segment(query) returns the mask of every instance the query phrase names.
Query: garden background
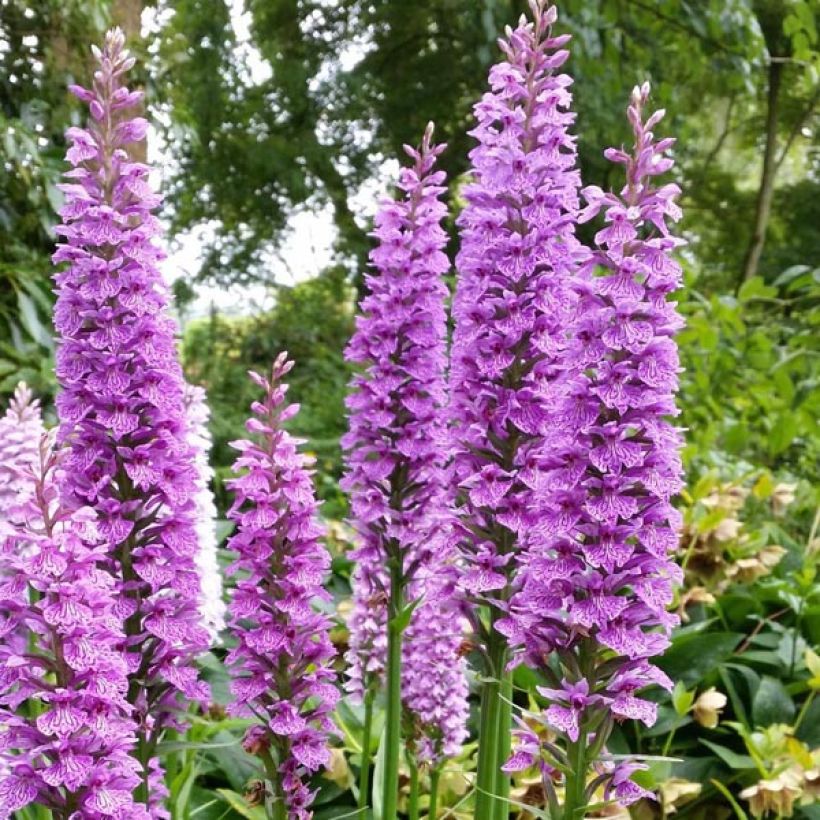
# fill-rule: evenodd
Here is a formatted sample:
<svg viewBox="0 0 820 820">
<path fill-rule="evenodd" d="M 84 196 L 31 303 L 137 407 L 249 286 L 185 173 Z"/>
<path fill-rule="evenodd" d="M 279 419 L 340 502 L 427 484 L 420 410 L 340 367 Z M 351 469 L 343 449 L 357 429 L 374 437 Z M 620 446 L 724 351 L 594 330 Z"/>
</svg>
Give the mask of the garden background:
<svg viewBox="0 0 820 820">
<path fill-rule="evenodd" d="M 347 426 L 343 403 L 350 372 L 342 357 L 362 281 L 375 203 L 394 181 L 402 143 L 417 142 L 428 119 L 451 148 L 442 157 L 457 208 L 469 146 L 470 108 L 484 91 L 498 33 L 526 7 L 512 0 L 338 0 L 334 3 L 299 0 L 182 0 L 165 3 L 0 0 L 0 407 L 21 378 L 32 386 L 54 418 L 51 263 L 67 126 L 80 123 L 81 109 L 65 90 L 68 81 L 83 81 L 91 66 L 88 48 L 111 23 L 123 26 L 137 55 L 153 128 L 143 149 L 160 170 L 171 256 L 165 266 L 175 292 L 184 365 L 189 380 L 206 387 L 212 411 L 217 498 L 224 510 L 222 483 L 233 457 L 226 443 L 239 435 L 254 391 L 245 374 L 249 368 L 265 371 L 278 351 L 286 349 L 297 363 L 291 379 L 293 395 L 303 406 L 295 428 L 318 458 L 317 484 L 334 556 L 333 589 L 341 619 L 333 638 L 342 649 L 350 567 L 338 441 Z M 664 131 L 677 137 L 675 174 L 683 192 L 686 287 L 678 298 L 688 326 L 679 338 L 684 369 L 679 403 L 686 432 L 687 491 L 678 500 L 686 521 L 680 553 L 687 580 L 677 603 L 685 619 L 661 665 L 680 684 L 649 732 L 629 726 L 615 735 L 621 750 L 677 758 L 653 763 L 646 779 L 661 790 L 661 802 L 632 809 L 635 817 L 740 817 L 754 802 L 736 795 L 763 780 L 781 777 L 797 765 L 818 775 L 820 661 L 812 651 L 820 640 L 820 590 L 815 573 L 820 549 L 820 381 L 820 158 L 817 131 L 820 14 L 812 2 L 785 0 L 564 0 L 560 28 L 574 35 L 569 71 L 573 73 L 583 182 L 609 188 L 611 168 L 600 151 L 629 137 L 621 111 L 635 82 L 652 81 L 655 103 L 668 111 Z M 241 796 L 253 768 L 225 722 L 215 713 L 197 725 L 212 748 L 182 747 L 176 818 L 256 816 Z M 341 817 L 354 806 L 349 790 L 360 731 L 358 711 L 342 706 L 344 747 L 317 800 L 317 817 Z M 470 746 L 446 774 L 442 809 L 469 818 Z M 519 776 L 511 796 L 522 804 L 539 804 L 538 785 Z M 795 796 L 798 816 L 820 817 L 805 784 Z"/>
</svg>

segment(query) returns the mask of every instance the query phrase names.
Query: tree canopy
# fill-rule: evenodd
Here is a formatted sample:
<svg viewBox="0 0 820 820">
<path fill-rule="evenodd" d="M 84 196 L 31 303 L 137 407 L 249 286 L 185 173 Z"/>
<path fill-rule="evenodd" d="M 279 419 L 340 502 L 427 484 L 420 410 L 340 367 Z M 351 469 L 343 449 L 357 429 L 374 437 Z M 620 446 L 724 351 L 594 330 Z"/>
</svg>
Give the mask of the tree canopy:
<svg viewBox="0 0 820 820">
<path fill-rule="evenodd" d="M 457 187 L 470 147 L 471 107 L 483 92 L 487 67 L 496 56 L 495 34 L 524 11 L 524 3 L 462 0 L 301 2 L 293 0 L 248 3 L 250 39 L 239 49 L 228 4 L 185 0 L 176 4 L 164 28 L 156 95 L 170 108 L 169 132 L 177 167 L 171 200 L 175 227 L 186 228 L 210 219 L 217 231 L 199 276 L 232 282 L 267 276 L 259 252 L 278 242 L 292 209 L 330 204 L 338 234 L 337 248 L 353 269 L 362 262 L 368 221 L 354 210 L 354 195 L 432 119 L 450 148 L 441 161 Z M 817 251 L 816 234 L 807 229 L 808 190 L 816 185 L 817 155 L 813 127 L 818 85 L 815 19 L 807 3 L 778 0 L 707 0 L 703 2 L 623 0 L 571 0 L 562 4 L 562 26 L 573 34 L 571 68 L 575 79 L 581 166 L 585 182 L 607 187 L 609 170 L 601 150 L 626 136 L 620 110 L 633 84 L 650 79 L 659 103 L 669 109 L 678 142 L 679 175 L 685 194 L 686 230 L 699 271 L 716 284 L 738 284 L 756 273 L 744 264 L 762 224 L 769 241 L 757 249 L 762 272 L 770 278 Z M 249 53 L 263 71 L 249 71 Z M 759 166 L 768 151 L 773 158 L 767 169 Z M 761 216 L 760 198 L 770 204 Z"/>
</svg>

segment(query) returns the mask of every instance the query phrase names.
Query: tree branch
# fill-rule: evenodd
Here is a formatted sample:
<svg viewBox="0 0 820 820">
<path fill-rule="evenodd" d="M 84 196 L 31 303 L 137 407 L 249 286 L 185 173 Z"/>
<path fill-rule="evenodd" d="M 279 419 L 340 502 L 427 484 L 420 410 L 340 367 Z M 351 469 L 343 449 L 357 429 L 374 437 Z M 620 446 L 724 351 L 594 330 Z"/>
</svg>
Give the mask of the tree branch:
<svg viewBox="0 0 820 820">
<path fill-rule="evenodd" d="M 818 85 L 806 108 L 791 130 L 779 157 L 775 163 L 775 174 L 780 169 L 788 153 L 804 125 L 811 115 L 820 98 L 820 85 Z"/>
</svg>

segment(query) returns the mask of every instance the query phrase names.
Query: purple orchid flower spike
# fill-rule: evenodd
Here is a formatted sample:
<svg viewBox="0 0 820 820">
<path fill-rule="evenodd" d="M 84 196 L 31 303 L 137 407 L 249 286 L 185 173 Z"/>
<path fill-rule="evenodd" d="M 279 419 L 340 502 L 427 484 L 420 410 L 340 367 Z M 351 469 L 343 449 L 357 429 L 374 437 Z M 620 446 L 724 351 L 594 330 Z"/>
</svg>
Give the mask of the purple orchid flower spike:
<svg viewBox="0 0 820 820">
<path fill-rule="evenodd" d="M 521 585 L 501 626 L 516 646 L 516 658 L 540 669 L 555 685 L 540 691 L 550 702 L 543 717 L 563 740 L 565 798 L 560 817 L 571 818 L 588 803 L 587 775 L 598 763 L 614 721 L 639 720 L 648 726 L 655 724 L 657 706 L 638 694 L 654 684 L 671 689 L 671 681 L 650 662 L 669 645 L 669 633 L 678 620 L 666 611 L 681 573 L 673 560 L 681 518 L 670 502 L 682 486 L 681 433 L 669 420 L 678 413 L 675 403 L 679 365 L 674 335 L 683 326 L 675 304 L 666 298 L 680 285 L 681 270 L 671 253 L 683 243 L 671 234 L 667 223 L 679 219 L 676 184 L 656 186 L 655 177 L 671 168 L 670 139 L 655 140 L 652 130 L 664 112 L 643 118 L 650 87 L 635 88 L 627 113 L 636 139 L 631 152 L 611 149 L 606 156 L 626 169 L 626 186 L 616 195 L 590 186 L 582 192 L 588 204 L 579 218 L 584 221 L 602 213 L 604 222 L 588 265 L 573 281 L 574 309 L 565 314 L 569 341 L 562 355 L 551 417 L 556 436 L 542 478 L 547 525 L 532 533 L 521 567 Z M 626 764 L 604 770 L 597 780 L 608 796 L 627 804 L 648 793 L 628 779 L 637 766 Z M 543 748 L 543 758 L 559 764 L 552 749 Z"/>
<path fill-rule="evenodd" d="M 269 379 L 252 372 L 249 377 L 265 392 L 262 401 L 255 401 L 246 427 L 252 438 L 231 443 L 240 453 L 233 467 L 237 477 L 227 483 L 235 498 L 227 516 L 238 525 L 227 547 L 238 555 L 227 572 L 238 577 L 228 608 L 228 629 L 238 642 L 225 659 L 232 677 L 230 713 L 259 720 L 247 730 L 243 743 L 246 750 L 262 759 L 270 789 L 266 799 L 292 820 L 308 820 L 314 795 L 306 779 L 330 762 L 329 735 L 335 731 L 330 715 L 339 697 L 332 665 L 335 653 L 329 637 L 330 621 L 315 606 L 330 599 L 323 586 L 329 571 L 330 556 L 320 541 L 324 531 L 319 521 L 312 479 L 312 459 L 297 449 L 302 442 L 283 429 L 283 424 L 297 413 L 299 406 L 285 403 L 288 386 L 281 381 L 294 365 L 284 352 L 276 359 Z"/>
<path fill-rule="evenodd" d="M 196 565 L 194 454 L 186 439 L 182 373 L 175 347 L 175 324 L 168 314 L 168 292 L 157 265 L 164 255 L 155 242 L 161 226 L 153 213 L 161 199 L 149 189 L 147 165 L 132 160 L 133 145 L 144 137 L 149 124 L 127 112 L 142 96 L 124 86 L 124 76 L 134 64 L 119 28 L 107 33 L 103 49 L 93 49 L 97 66 L 91 88 L 71 87 L 76 96 L 89 105 L 91 117 L 87 128 L 70 127 L 67 182 L 61 186 L 65 199 L 57 232 L 62 239 L 52 260 L 63 267 L 55 276 L 57 296 L 54 319 L 59 338 L 57 358 L 59 441 L 67 450 L 63 491 L 66 506 L 94 508 L 118 589 L 117 615 L 124 621 L 129 680 L 128 700 L 138 710 L 140 742 L 135 751 L 146 772 L 166 728 L 183 728 L 185 711 L 191 701 L 207 703 L 210 691 L 199 679 L 194 659 L 209 647 L 209 635 L 199 622 L 201 584 Z M 149 800 L 147 781 L 140 790 L 143 803 Z"/>
<path fill-rule="evenodd" d="M 504 58 L 489 71 L 489 90 L 474 108 L 476 124 L 470 133 L 478 142 L 470 154 L 472 180 L 464 189 L 465 206 L 458 219 L 462 243 L 456 260 L 458 279 L 453 309 L 455 323 L 450 370 L 452 427 L 458 520 L 454 535 L 463 568 L 462 587 L 475 605 L 474 631 L 484 659 L 481 728 L 477 781 L 476 820 L 491 820 L 509 809 L 502 803 L 510 779 L 498 776 L 509 748 L 511 685 L 508 670 L 509 642 L 497 627 L 507 615 L 509 601 L 517 589 L 519 562 L 534 534 L 558 526 L 561 512 L 548 509 L 543 500 L 549 489 L 543 482 L 557 433 L 551 414 L 559 356 L 567 345 L 566 316 L 572 301 L 570 282 L 589 255 L 575 236 L 580 184 L 573 124 L 571 78 L 560 69 L 569 57 L 568 35 L 555 35 L 556 7 L 533 0 L 531 21 L 524 18 L 499 42 Z"/>
<path fill-rule="evenodd" d="M 5 570 L 0 582 L 0 722 L 4 728 L 0 740 L 0 816 L 6 817 L 32 804 L 47 808 L 56 818 L 83 817 L 92 820 L 115 817 L 144 820 L 165 815 L 133 801 L 132 794 L 144 778 L 154 780 L 151 770 L 145 771 L 131 754 L 138 740 L 133 707 L 127 702 L 128 671 L 121 620 L 117 615 L 119 592 L 114 578 L 103 568 L 107 561 L 107 545 L 93 508 L 67 509 L 60 501 L 60 483 L 64 480 L 65 452 L 53 449 L 53 435 L 41 435 L 35 458 L 21 476 L 26 482 L 0 523 L 0 558 Z M 158 796 L 162 794 L 161 784 L 154 783 Z"/>
<path fill-rule="evenodd" d="M 432 123 L 426 130 L 419 148 L 404 147 L 412 163 L 400 171 L 400 199 L 385 201 L 377 214 L 374 235 L 378 242 L 370 257 L 373 271 L 365 277 L 369 293 L 361 302 L 355 331 L 345 357 L 362 369 L 353 377 L 350 399 L 350 431 L 342 440 L 347 467 L 342 486 L 351 492 L 351 519 L 360 541 L 352 556 L 357 562 L 353 580 L 354 608 L 350 621 L 350 692 L 364 700 L 367 713 L 381 683 L 388 690 L 384 817 L 394 817 L 398 782 L 399 735 L 403 712 L 420 737 L 412 752 L 419 761 L 436 764 L 458 750 L 464 738 L 467 707 L 464 660 L 459 657 L 462 623 L 452 581 L 452 549 L 448 537 L 445 416 L 446 320 L 445 302 L 449 292 L 442 278 L 449 268 L 443 223 L 447 210 L 441 199 L 446 190 L 444 173 L 434 167 L 445 146 L 434 144 Z M 400 629 L 397 625 L 407 606 L 415 606 L 408 624 Z M 360 788 L 364 801 L 367 789 L 366 774 Z"/>
</svg>

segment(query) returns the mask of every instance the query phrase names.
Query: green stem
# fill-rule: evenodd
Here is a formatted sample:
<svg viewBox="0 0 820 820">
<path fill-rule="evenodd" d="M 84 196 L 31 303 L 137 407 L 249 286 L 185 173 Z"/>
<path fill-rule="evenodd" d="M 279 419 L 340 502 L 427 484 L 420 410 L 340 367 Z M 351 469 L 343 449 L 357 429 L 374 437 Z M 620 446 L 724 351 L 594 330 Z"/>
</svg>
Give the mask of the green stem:
<svg viewBox="0 0 820 820">
<path fill-rule="evenodd" d="M 137 739 L 136 751 L 135 755 L 142 768 L 140 781 L 134 792 L 134 800 L 139 803 L 148 805 L 149 797 L 149 787 L 148 783 L 149 777 L 147 745 L 148 743 L 144 733 L 139 733 Z"/>
<path fill-rule="evenodd" d="M 489 776 L 494 771 L 492 757 L 494 750 L 493 740 L 495 732 L 495 720 L 496 716 L 492 705 L 497 700 L 494 696 L 494 687 L 492 682 L 482 682 L 480 693 L 480 719 L 478 743 L 478 751 L 475 804 L 475 820 L 489 820 L 488 795 L 493 793 L 495 784 L 489 781 Z"/>
<path fill-rule="evenodd" d="M 499 770 L 504 761 L 500 758 L 504 748 L 509 748 L 510 712 L 508 705 L 503 701 L 505 669 L 507 658 L 507 645 L 505 637 L 494 630 L 494 623 L 500 614 L 494 608 L 491 612 L 491 619 L 488 643 L 489 668 L 481 692 L 481 717 L 479 738 L 475 820 L 496 820 L 504 815 L 500 814 L 506 803 L 497 797 L 508 794 L 508 778 Z"/>
<path fill-rule="evenodd" d="M 797 652 L 798 642 L 800 638 L 801 625 L 804 605 L 806 598 L 805 594 L 801 596 L 792 632 L 792 638 L 791 657 L 789 671 L 789 676 L 793 677 L 794 675 L 797 657 Z"/>
<path fill-rule="evenodd" d="M 512 675 L 508 672 L 501 672 L 500 700 L 498 711 L 498 729 L 496 785 L 495 792 L 499 799 L 495 801 L 494 816 L 495 820 L 509 820 L 509 805 L 508 800 L 510 789 L 510 777 L 499 768 L 508 760 L 511 750 L 512 698 Z M 506 646 L 505 648 L 505 664 L 506 662 Z"/>
<path fill-rule="evenodd" d="M 564 820 L 579 820 L 583 819 L 586 802 L 585 798 L 586 776 L 586 735 L 582 732 L 578 740 L 570 745 L 569 751 L 570 771 L 567 775 L 566 780 L 564 806 Z"/>
<path fill-rule="evenodd" d="M 163 762 L 163 768 L 165 775 L 166 783 L 172 784 L 177 776 L 181 768 L 181 764 L 180 757 L 178 752 L 171 752 L 165 755 Z M 180 740 L 180 734 L 175 730 L 171 729 L 166 731 L 163 737 L 163 742 L 173 742 Z"/>
<path fill-rule="evenodd" d="M 671 728 L 668 734 L 661 754 L 665 757 L 668 756 L 673 741 L 678 727 L 678 722 L 676 721 Z"/>
<path fill-rule="evenodd" d="M 408 750 L 407 755 L 407 761 L 410 772 L 410 789 L 408 805 L 408 816 L 409 820 L 419 820 L 419 773 L 418 766 L 413 753 Z"/>
<path fill-rule="evenodd" d="M 264 764 L 266 775 L 272 790 L 272 800 L 265 799 L 266 814 L 268 815 L 269 820 L 287 820 L 287 810 L 284 799 L 284 794 L 280 780 L 278 769 L 269 749 L 265 749 L 259 755 Z"/>
<path fill-rule="evenodd" d="M 403 608 L 403 581 L 401 568 L 395 560 L 391 568 L 391 582 L 389 612 L 386 682 L 387 696 L 385 722 L 385 740 L 383 802 L 382 820 L 396 820 L 397 814 L 399 762 L 401 739 L 401 674 L 402 630 L 398 620 Z"/>
<path fill-rule="evenodd" d="M 361 762 L 359 778 L 359 790 L 358 807 L 362 820 L 366 817 L 366 809 L 369 804 L 369 785 L 371 758 L 372 726 L 374 691 L 368 690 L 364 699 L 364 720 L 362 742 Z"/>
<path fill-rule="evenodd" d="M 428 813 L 428 820 L 435 820 L 437 813 L 438 792 L 441 770 L 439 766 L 435 766 L 430 773 L 430 791 Z"/>
<path fill-rule="evenodd" d="M 812 690 L 801 708 L 793 727 L 795 733 L 800 726 L 816 694 L 816 690 Z"/>
</svg>

